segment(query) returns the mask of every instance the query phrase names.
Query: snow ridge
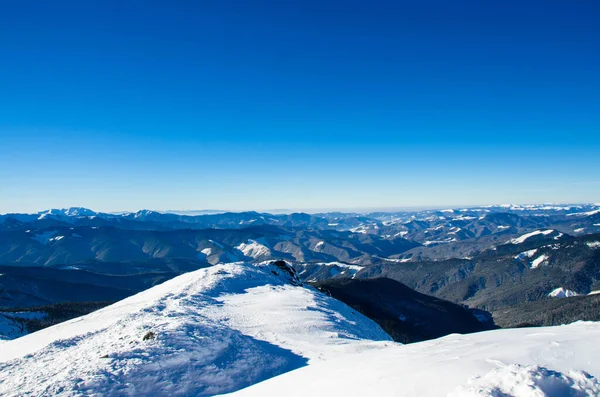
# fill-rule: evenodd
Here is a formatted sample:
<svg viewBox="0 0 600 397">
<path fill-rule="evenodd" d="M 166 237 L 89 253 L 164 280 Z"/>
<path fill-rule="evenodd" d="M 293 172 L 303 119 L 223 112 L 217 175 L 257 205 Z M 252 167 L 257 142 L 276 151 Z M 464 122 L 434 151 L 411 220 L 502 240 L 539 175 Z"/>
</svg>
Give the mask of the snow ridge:
<svg viewBox="0 0 600 397">
<path fill-rule="evenodd" d="M 307 364 L 355 351 L 380 348 L 390 343 L 390 337 L 373 322 L 345 305 L 312 288 L 301 286 L 293 269 L 284 263 L 259 264 L 234 263 L 219 265 L 184 274 L 103 309 L 0 345 L 0 396 L 43 395 L 66 396 L 101 395 L 205 396 L 234 391 Z"/>
<path fill-rule="evenodd" d="M 542 230 L 537 230 L 523 235 L 517 238 L 512 239 L 511 238 L 510 243 L 515 244 L 520 244 L 524 242 L 528 239 L 534 236 L 542 234 L 542 235 L 546 235 L 550 234 L 554 232 L 554 230 L 550 229 L 551 230 L 540 231 Z"/>
<path fill-rule="evenodd" d="M 566 289 L 562 287 L 560 287 L 555 289 L 548 294 L 549 297 L 560 298 L 566 298 L 580 295 L 571 290 Z"/>
<path fill-rule="evenodd" d="M 255 259 L 264 256 L 270 255 L 271 251 L 266 245 L 256 240 L 251 239 L 246 242 L 239 245 L 235 248 L 242 252 L 246 257 L 250 257 Z"/>
<path fill-rule="evenodd" d="M 493 369 L 482 377 L 475 377 L 469 381 L 469 386 L 460 386 L 453 392 L 449 393 L 447 397 L 478 397 L 511 396 L 515 397 L 550 396 L 558 397 L 562 396 L 583 397 L 600 395 L 600 381 L 584 371 L 571 370 L 566 374 L 538 366 L 512 364 Z"/>
</svg>

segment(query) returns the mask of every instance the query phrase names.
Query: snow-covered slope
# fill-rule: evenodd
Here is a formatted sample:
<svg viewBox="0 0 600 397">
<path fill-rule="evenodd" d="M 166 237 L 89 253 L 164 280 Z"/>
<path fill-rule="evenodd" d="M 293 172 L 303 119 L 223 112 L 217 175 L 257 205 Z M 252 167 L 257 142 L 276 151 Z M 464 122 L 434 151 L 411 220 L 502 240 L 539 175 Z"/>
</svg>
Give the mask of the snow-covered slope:
<svg viewBox="0 0 600 397">
<path fill-rule="evenodd" d="M 537 268 L 546 261 L 547 261 L 549 257 L 546 255 L 542 255 L 532 261 L 531 264 L 531 269 L 535 269 Z"/>
<path fill-rule="evenodd" d="M 535 397 L 600 396 L 600 348 L 597 341 L 600 336 L 600 323 L 575 323 L 568 326 L 498 330 L 466 335 L 451 335 L 435 340 L 407 345 L 394 345 L 383 350 L 363 352 L 302 368 L 234 393 L 235 397 L 294 396 L 357 396 L 438 397 L 442 396 L 463 397 L 472 396 Z"/>
<path fill-rule="evenodd" d="M 392 344 L 389 337 L 375 323 L 343 304 L 312 288 L 300 286 L 294 271 L 285 265 L 236 263 L 219 265 L 185 274 L 91 314 L 66 322 L 0 345 L 0 396 L 62 396 L 101 395 L 106 396 L 139 395 L 199 396 L 230 392 L 307 364 L 370 349 L 379 349 Z"/>
<path fill-rule="evenodd" d="M 521 244 L 532 237 L 539 235 L 547 235 L 551 234 L 555 232 L 554 230 L 538 230 L 531 232 L 510 240 L 510 243 L 515 244 Z"/>
<path fill-rule="evenodd" d="M 234 263 L 218 265 L 188 273 L 93 313 L 11 341 L 0 343 L 0 396 L 201 396 L 231 393 L 235 396 L 408 396 L 431 397 L 500 396 L 529 397 L 600 396 L 600 348 L 596 341 L 600 338 L 600 323 L 578 323 L 558 327 L 509 329 L 466 335 L 452 335 L 439 339 L 408 345 L 395 344 L 376 324 L 338 301 L 312 288 L 300 285 L 295 272 L 285 264 L 259 264 Z"/>
<path fill-rule="evenodd" d="M 255 259 L 261 257 L 270 255 L 271 253 L 270 249 L 265 245 L 258 241 L 254 240 L 248 240 L 248 241 L 237 246 L 236 248 L 240 251 L 247 257 L 253 258 Z"/>
</svg>

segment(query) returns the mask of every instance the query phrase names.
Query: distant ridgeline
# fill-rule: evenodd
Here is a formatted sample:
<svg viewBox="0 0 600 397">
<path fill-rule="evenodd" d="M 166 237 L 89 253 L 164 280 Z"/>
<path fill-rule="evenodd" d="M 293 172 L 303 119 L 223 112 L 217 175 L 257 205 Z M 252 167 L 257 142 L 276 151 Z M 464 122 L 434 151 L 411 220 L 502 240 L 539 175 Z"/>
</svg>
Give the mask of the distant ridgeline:
<svg viewBox="0 0 600 397">
<path fill-rule="evenodd" d="M 143 210 L 133 213 L 113 214 L 99 213 L 83 208 L 44 211 L 36 214 L 0 214 L 0 310 L 38 308 L 54 313 L 53 305 L 60 303 L 81 303 L 81 307 L 51 318 L 66 318 L 96 307 L 94 302 L 113 302 L 159 284 L 180 274 L 221 263 L 285 260 L 296 268 L 302 280 L 321 285 L 328 290 L 344 292 L 344 299 L 359 299 L 356 294 L 369 286 L 354 281 L 386 277 L 421 293 L 492 314 L 496 324 L 501 326 L 546 325 L 566 323 L 581 319 L 598 319 L 596 291 L 600 291 L 600 205 L 512 205 L 406 212 L 291 214 L 273 214 L 253 212 L 184 215 Z M 49 324 L 38 318 L 16 319 L 13 323 L 30 324 L 32 329 Z M 360 303 L 348 300 L 349 305 L 369 306 L 369 314 L 374 310 L 372 302 L 361 295 Z M 393 313 L 398 327 L 408 325 L 399 322 L 401 310 L 386 308 L 386 315 Z M 436 332 L 419 330 L 421 339 L 432 337 Z M 387 297 L 378 296 L 378 300 L 386 303 Z M 478 318 L 488 321 L 484 313 Z"/>
</svg>

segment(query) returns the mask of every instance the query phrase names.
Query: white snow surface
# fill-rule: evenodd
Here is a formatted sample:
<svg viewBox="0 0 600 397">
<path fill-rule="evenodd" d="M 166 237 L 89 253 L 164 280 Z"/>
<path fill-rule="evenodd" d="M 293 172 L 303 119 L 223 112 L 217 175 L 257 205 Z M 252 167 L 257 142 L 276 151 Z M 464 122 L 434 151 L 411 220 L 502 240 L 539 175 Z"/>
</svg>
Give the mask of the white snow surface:
<svg viewBox="0 0 600 397">
<path fill-rule="evenodd" d="M 427 241 L 423 242 L 423 245 L 426 246 L 437 244 L 443 244 L 450 243 L 458 240 L 455 238 L 452 239 L 445 240 L 431 241 Z"/>
<path fill-rule="evenodd" d="M 280 268 L 271 264 L 232 263 L 219 265 L 185 274 L 98 311 L 7 342 L 0 343 L 0 396 L 118 396 L 139 395 L 162 396 L 203 396 L 234 391 L 307 364 L 372 349 L 380 349 L 392 344 L 388 335 L 375 323 L 338 301 L 310 287 L 298 286 L 296 279 Z M 155 336 L 143 341 L 148 332 Z"/>
<path fill-rule="evenodd" d="M 535 269 L 539 267 L 542 264 L 550 258 L 546 255 L 542 255 L 540 256 L 531 262 L 531 269 Z"/>
<path fill-rule="evenodd" d="M 331 266 L 352 270 L 353 274 L 365 268 L 364 267 L 364 266 L 355 265 L 339 262 L 319 262 L 321 263 L 316 263 L 313 265 L 322 266 L 326 266 L 333 267 Z M 303 264 L 299 265 L 302 266 Z M 293 265 L 296 266 L 298 265 Z"/>
<path fill-rule="evenodd" d="M 582 215 L 587 216 L 595 215 L 596 214 L 600 213 L 600 209 L 595 209 L 597 210 L 593 210 L 588 212 L 582 213 Z"/>
<path fill-rule="evenodd" d="M 537 252 L 537 249 L 533 249 L 531 250 L 525 251 L 514 257 L 516 259 L 520 260 L 526 258 L 530 258 L 534 256 Z"/>
<path fill-rule="evenodd" d="M 586 242 L 586 245 L 590 248 L 600 248 L 600 241 L 595 241 L 591 242 Z"/>
<path fill-rule="evenodd" d="M 562 287 L 560 287 L 555 289 L 548 294 L 549 297 L 560 298 L 566 298 L 580 295 L 571 290 L 566 289 Z"/>
<path fill-rule="evenodd" d="M 284 395 L 288 397 L 313 396 L 333 396 L 356 397 L 369 396 L 388 397 L 465 397 L 469 396 L 506 397 L 539 397 L 600 396 L 600 345 L 596 342 L 600 335 L 600 323 L 580 322 L 565 326 L 498 330 L 465 335 L 454 334 L 439 339 L 406 345 L 392 345 L 382 350 L 363 352 L 304 367 L 231 394 L 236 397 L 259 397 Z"/>
<path fill-rule="evenodd" d="M 406 263 L 411 261 L 413 259 L 409 258 L 401 258 L 403 259 L 391 258 L 375 256 L 378 258 L 382 259 L 386 261 L 397 263 Z"/>
<path fill-rule="evenodd" d="M 543 235 L 547 235 L 552 233 L 555 231 L 552 229 L 548 230 L 543 230 L 545 231 L 538 230 L 519 236 L 521 237 L 515 238 L 510 240 L 510 243 L 515 244 L 520 244 L 524 242 L 528 239 L 534 236 L 542 234 Z"/>
<path fill-rule="evenodd" d="M 563 235 L 564 237 L 564 234 L 559 232 L 554 238 L 554 240 L 559 240 Z"/>
<path fill-rule="evenodd" d="M 248 241 L 239 245 L 235 247 L 240 251 L 247 257 L 256 258 L 263 256 L 270 255 L 271 251 L 267 246 L 260 242 L 256 240 L 249 239 Z"/>
<path fill-rule="evenodd" d="M 330 277 L 334 277 L 339 274 L 343 274 L 345 276 L 352 276 L 352 278 L 355 278 L 356 274 L 364 268 L 363 266 L 355 265 L 348 264 L 339 262 L 324 262 L 320 263 L 308 263 L 294 264 L 294 267 L 298 270 L 300 275 L 306 274 L 307 268 L 308 266 L 325 267 L 329 268 L 329 273 Z M 317 281 L 305 275 L 303 279 L 310 281 Z"/>
</svg>

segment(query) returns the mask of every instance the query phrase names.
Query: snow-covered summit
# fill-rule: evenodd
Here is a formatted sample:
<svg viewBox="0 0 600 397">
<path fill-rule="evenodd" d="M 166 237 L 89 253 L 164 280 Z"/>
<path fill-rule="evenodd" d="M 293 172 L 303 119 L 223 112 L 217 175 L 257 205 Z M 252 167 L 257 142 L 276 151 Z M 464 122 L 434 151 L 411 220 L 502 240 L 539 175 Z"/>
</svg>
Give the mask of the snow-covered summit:
<svg viewBox="0 0 600 397">
<path fill-rule="evenodd" d="M 563 288 L 564 287 L 560 287 L 555 289 L 548 294 L 549 297 L 558 298 L 566 298 L 576 296 L 580 295 L 579 294 L 571 290 Z"/>
<path fill-rule="evenodd" d="M 294 271 L 283 262 L 253 265 L 245 263 L 223 264 L 185 274 L 98 311 L 11 341 L 0 344 L 0 396 L 22 396 L 139 395 L 200 396 L 231 392 L 307 364 L 394 344 L 378 325 L 340 302 L 312 288 L 301 286 Z"/>
<path fill-rule="evenodd" d="M 79 207 L 68 207 L 70 208 L 63 209 L 62 212 L 67 216 L 93 216 L 97 214 L 96 212 L 87 208 Z"/>
<path fill-rule="evenodd" d="M 134 219 L 138 219 L 143 218 L 156 214 L 158 214 L 158 212 L 152 210 L 146 209 L 141 209 L 143 210 L 139 210 L 134 213 L 127 213 L 124 215 L 129 215 L 133 216 Z"/>
<path fill-rule="evenodd" d="M 51 209 L 39 212 L 38 214 L 38 219 L 45 219 L 49 217 L 63 218 L 64 217 L 85 217 L 94 216 L 98 214 L 94 211 L 86 208 L 80 207 L 68 207 L 70 208 L 56 209 Z"/>
</svg>

